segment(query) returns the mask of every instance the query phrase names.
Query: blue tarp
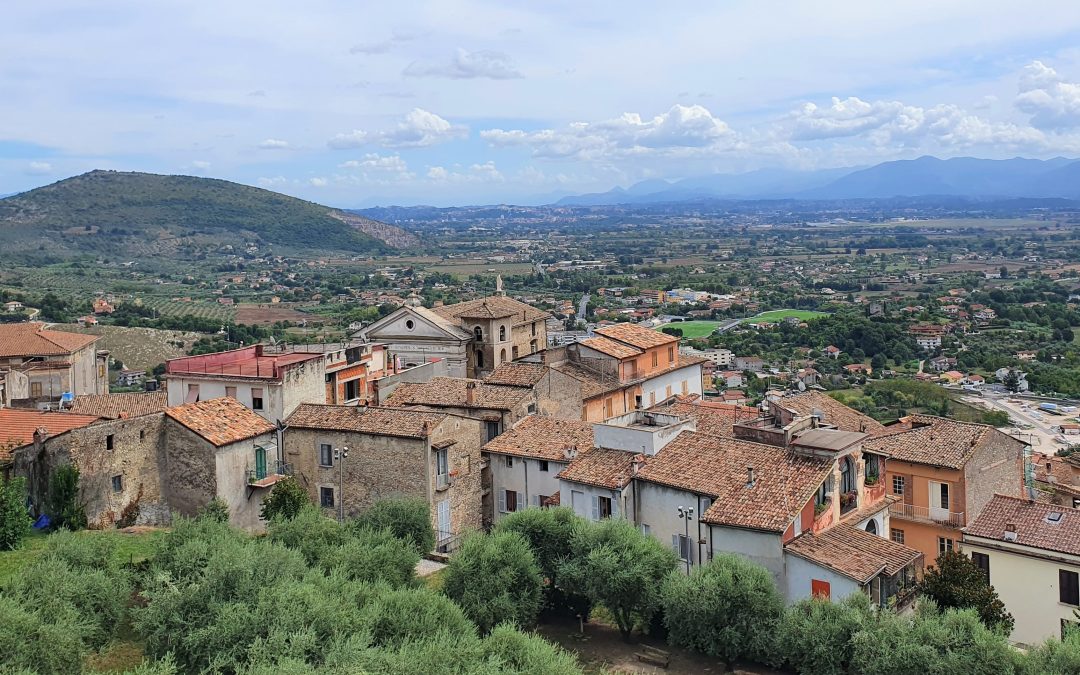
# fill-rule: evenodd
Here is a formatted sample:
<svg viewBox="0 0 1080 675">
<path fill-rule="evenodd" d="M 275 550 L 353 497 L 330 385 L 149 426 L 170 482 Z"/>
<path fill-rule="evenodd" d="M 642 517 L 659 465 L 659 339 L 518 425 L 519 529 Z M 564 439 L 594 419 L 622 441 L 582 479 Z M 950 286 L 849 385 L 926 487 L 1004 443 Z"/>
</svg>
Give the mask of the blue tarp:
<svg viewBox="0 0 1080 675">
<path fill-rule="evenodd" d="M 43 513 L 35 522 L 33 525 L 33 528 L 41 530 L 46 529 L 50 526 L 51 522 L 48 516 Z"/>
</svg>

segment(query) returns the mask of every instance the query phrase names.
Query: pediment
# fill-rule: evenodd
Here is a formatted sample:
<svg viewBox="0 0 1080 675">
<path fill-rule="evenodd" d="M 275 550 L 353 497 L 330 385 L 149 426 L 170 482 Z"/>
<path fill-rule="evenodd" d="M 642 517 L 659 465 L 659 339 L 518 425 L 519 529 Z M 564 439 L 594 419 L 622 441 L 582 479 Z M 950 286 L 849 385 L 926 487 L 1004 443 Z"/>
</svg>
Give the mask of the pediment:
<svg viewBox="0 0 1080 675">
<path fill-rule="evenodd" d="M 402 307 L 367 327 L 360 330 L 359 334 L 371 342 L 385 342 L 407 340 L 423 340 L 427 339 L 460 341 L 469 339 L 469 335 L 462 330 L 451 326 L 443 326 L 411 307 Z"/>
</svg>

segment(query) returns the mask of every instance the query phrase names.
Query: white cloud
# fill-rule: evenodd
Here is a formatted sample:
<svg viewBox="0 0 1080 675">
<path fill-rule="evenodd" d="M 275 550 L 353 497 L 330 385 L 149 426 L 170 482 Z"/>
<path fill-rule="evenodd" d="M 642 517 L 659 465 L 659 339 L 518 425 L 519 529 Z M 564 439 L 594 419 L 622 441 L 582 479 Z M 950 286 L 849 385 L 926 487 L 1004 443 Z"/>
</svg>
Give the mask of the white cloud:
<svg viewBox="0 0 1080 675">
<path fill-rule="evenodd" d="M 449 61 L 437 63 L 425 63 L 414 62 L 405 68 L 403 75 L 413 77 L 440 77 L 454 79 L 464 79 L 485 78 L 499 80 L 523 78 L 522 72 L 518 71 L 509 56 L 501 52 L 488 50 L 470 51 L 459 48 Z"/>
<path fill-rule="evenodd" d="M 53 169 L 52 165 L 48 162 L 36 161 L 32 161 L 26 166 L 25 173 L 32 175 L 45 175 L 51 173 Z"/>
<path fill-rule="evenodd" d="M 408 180 L 416 176 L 410 172 L 406 161 L 396 154 L 390 155 L 381 155 L 377 153 L 368 153 L 358 160 L 351 160 L 341 163 L 338 168 L 359 170 L 358 175 L 367 180 Z"/>
<path fill-rule="evenodd" d="M 426 175 L 432 182 L 445 183 L 500 183 L 505 182 L 505 177 L 497 168 L 494 162 L 490 160 L 483 163 L 472 164 L 467 170 L 451 170 L 441 166 L 433 166 L 429 168 Z"/>
<path fill-rule="evenodd" d="M 203 160 L 194 160 L 190 162 L 190 166 L 191 170 L 198 172 L 205 172 L 211 168 L 211 162 Z"/>
<path fill-rule="evenodd" d="M 1031 116 L 1031 124 L 1038 128 L 1052 130 L 1071 128 L 1080 126 L 1080 83 L 1068 83 L 1052 68 L 1037 60 L 1026 66 L 1019 82 L 1019 93 L 1015 101 L 1015 107 Z"/>
<path fill-rule="evenodd" d="M 538 157 L 594 160 L 630 156 L 699 156 L 729 151 L 739 146 L 739 137 L 727 124 L 701 105 L 684 106 L 677 104 L 664 113 L 645 120 L 639 113 L 625 113 L 618 118 L 593 123 L 576 122 L 561 130 L 547 129 L 533 131 L 492 129 L 481 131 L 480 136 L 495 146 L 529 146 Z"/>
<path fill-rule="evenodd" d="M 272 150 L 287 149 L 291 146 L 287 141 L 273 138 L 269 138 L 258 144 L 259 149 Z"/>
<path fill-rule="evenodd" d="M 328 185 L 328 180 L 323 177 L 313 177 L 309 179 L 309 184 L 314 187 L 324 187 Z"/>
<path fill-rule="evenodd" d="M 467 136 L 467 130 L 462 127 L 455 126 L 443 118 L 436 114 L 420 108 L 413 108 L 393 130 L 387 131 L 379 135 L 380 143 L 386 147 L 395 148 L 409 148 L 426 147 L 454 139 Z"/>
<path fill-rule="evenodd" d="M 285 185 L 289 182 L 287 178 L 279 175 L 280 176 L 268 177 L 259 177 L 257 180 L 258 185 L 265 188 L 270 188 L 279 187 Z"/>
<path fill-rule="evenodd" d="M 347 149 L 361 147 L 367 142 L 368 133 L 361 130 L 353 130 L 349 132 L 337 134 L 328 141 L 328 146 L 332 149 Z"/>
</svg>

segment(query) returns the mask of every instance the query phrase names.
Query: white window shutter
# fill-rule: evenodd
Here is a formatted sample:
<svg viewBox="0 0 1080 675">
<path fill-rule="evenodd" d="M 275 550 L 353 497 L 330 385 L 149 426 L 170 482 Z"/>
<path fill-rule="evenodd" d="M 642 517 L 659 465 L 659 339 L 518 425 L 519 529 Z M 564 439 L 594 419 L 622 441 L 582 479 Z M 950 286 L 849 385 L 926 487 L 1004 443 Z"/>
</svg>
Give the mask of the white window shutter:
<svg viewBox="0 0 1080 675">
<path fill-rule="evenodd" d="M 536 506 L 537 508 L 540 504 L 539 503 L 539 495 L 534 494 L 530 498 L 530 502 L 532 506 Z"/>
<path fill-rule="evenodd" d="M 619 510 L 618 499 L 615 497 L 611 497 L 611 515 L 613 519 L 619 517 Z"/>
<path fill-rule="evenodd" d="M 518 490 L 516 497 L 516 510 L 522 510 L 526 507 L 527 503 L 525 500 L 524 493 Z"/>
<path fill-rule="evenodd" d="M 682 557 L 680 547 L 679 536 L 676 534 L 672 534 L 672 546 L 673 550 L 681 560 Z"/>
<path fill-rule="evenodd" d="M 599 498 L 596 496 L 592 496 L 592 521 L 599 521 Z"/>
<path fill-rule="evenodd" d="M 504 491 L 499 491 L 498 496 L 499 502 L 498 507 L 500 513 L 506 513 L 506 496 Z"/>
</svg>

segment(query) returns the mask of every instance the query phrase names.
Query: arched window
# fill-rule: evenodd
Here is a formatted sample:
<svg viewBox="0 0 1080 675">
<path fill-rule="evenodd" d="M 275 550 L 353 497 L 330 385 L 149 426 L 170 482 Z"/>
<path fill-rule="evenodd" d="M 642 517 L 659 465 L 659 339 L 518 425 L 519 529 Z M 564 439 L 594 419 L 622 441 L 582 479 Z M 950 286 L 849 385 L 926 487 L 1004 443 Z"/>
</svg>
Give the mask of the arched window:
<svg viewBox="0 0 1080 675">
<path fill-rule="evenodd" d="M 850 457 L 842 457 L 841 464 L 841 493 L 849 493 L 855 491 L 855 480 Z"/>
<path fill-rule="evenodd" d="M 479 326 L 474 327 L 474 335 L 478 341 L 483 341 L 483 329 Z"/>
<path fill-rule="evenodd" d="M 505 363 L 506 361 L 506 351 L 504 347 L 501 351 L 500 356 L 500 363 Z"/>
<path fill-rule="evenodd" d="M 499 330 L 499 340 L 501 341 L 505 341 L 506 339 L 506 326 L 504 325 L 500 325 Z"/>
<path fill-rule="evenodd" d="M 873 534 L 877 534 L 877 525 L 875 519 L 870 519 L 865 526 L 865 530 L 869 533 Z"/>
<path fill-rule="evenodd" d="M 477 368 L 484 368 L 484 355 L 482 350 L 476 350 L 476 362 Z M 478 332 L 481 329 L 477 328 Z"/>
</svg>

